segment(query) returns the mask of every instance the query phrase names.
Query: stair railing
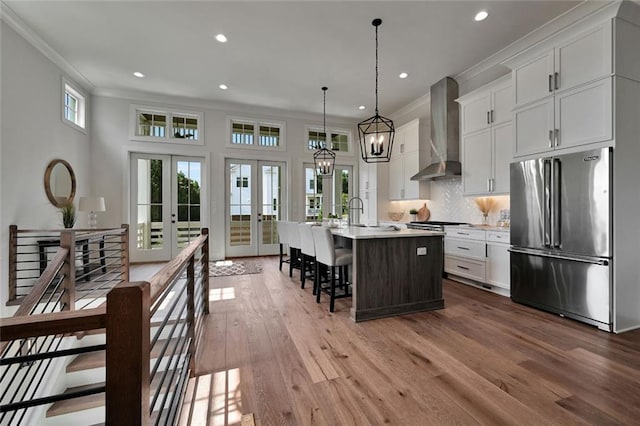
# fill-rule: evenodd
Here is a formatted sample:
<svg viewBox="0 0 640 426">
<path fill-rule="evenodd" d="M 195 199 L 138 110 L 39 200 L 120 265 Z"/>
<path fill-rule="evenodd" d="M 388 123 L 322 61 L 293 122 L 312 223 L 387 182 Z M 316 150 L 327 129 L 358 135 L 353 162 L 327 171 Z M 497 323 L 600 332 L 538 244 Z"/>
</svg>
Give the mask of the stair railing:
<svg viewBox="0 0 640 426">
<path fill-rule="evenodd" d="M 33 373 L 21 374 L 20 383 L 28 383 L 22 397 L 0 405 L 0 424 L 21 423 L 29 408 L 58 401 L 106 391 L 106 425 L 135 424 L 146 425 L 175 424 L 180 412 L 180 406 L 193 365 L 204 317 L 209 313 L 209 273 L 208 230 L 204 228 L 200 237 L 194 240 L 148 282 L 121 282 L 108 292 L 106 305 L 80 310 L 61 311 L 2 319 L 0 326 L 0 344 L 7 345 L 2 350 L 0 383 L 6 377 L 16 377 L 18 371 L 30 363 L 39 363 L 39 368 L 55 359 L 84 352 L 106 349 L 106 384 L 87 387 L 78 392 L 43 396 L 38 393 L 44 375 L 37 379 Z M 51 349 L 54 344 L 42 344 L 39 352 L 23 354 L 20 350 L 21 342 L 37 339 L 61 340 L 63 335 L 102 329 L 106 330 L 106 345 L 95 345 L 87 348 Z M 58 259 L 67 256 L 63 248 L 49 264 L 40 280 L 46 275 L 59 276 L 59 271 L 67 272 Z"/>
</svg>

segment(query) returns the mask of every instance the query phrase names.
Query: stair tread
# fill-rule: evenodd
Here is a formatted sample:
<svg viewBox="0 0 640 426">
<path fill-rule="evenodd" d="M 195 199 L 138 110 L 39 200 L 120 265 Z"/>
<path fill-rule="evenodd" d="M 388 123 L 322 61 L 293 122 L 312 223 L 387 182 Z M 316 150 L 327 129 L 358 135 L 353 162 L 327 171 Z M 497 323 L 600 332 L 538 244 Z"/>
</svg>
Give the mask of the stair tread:
<svg viewBox="0 0 640 426">
<path fill-rule="evenodd" d="M 105 405 L 105 393 L 103 392 L 97 394 L 89 395 L 53 403 L 46 413 L 46 417 L 58 416 L 79 411 L 100 407 Z M 66 389 L 64 393 L 68 393 L 81 390 L 101 384 L 104 385 L 104 383 L 100 383 L 96 384 L 92 384 L 74 387 Z"/>
<path fill-rule="evenodd" d="M 77 355 L 78 356 L 66 366 L 67 373 L 105 367 L 106 363 L 106 355 L 104 350 Z M 151 359 L 156 358 L 160 353 L 161 349 L 166 341 L 167 340 L 159 340 L 154 347 L 151 353 Z M 171 351 L 173 346 L 169 345 L 167 352 Z"/>
</svg>

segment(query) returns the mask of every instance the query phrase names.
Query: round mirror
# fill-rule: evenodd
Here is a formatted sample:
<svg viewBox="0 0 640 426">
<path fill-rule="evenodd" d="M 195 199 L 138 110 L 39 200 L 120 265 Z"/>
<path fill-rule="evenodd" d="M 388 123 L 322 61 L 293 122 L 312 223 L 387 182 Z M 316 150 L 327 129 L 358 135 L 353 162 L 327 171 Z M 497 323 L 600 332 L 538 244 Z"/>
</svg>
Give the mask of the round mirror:
<svg viewBox="0 0 640 426">
<path fill-rule="evenodd" d="M 53 205 L 60 208 L 69 203 L 73 202 L 76 190 L 76 179 L 72 168 L 67 161 L 60 159 L 55 159 L 50 162 L 47 167 L 45 172 L 44 183 L 46 193 L 49 200 Z"/>
</svg>

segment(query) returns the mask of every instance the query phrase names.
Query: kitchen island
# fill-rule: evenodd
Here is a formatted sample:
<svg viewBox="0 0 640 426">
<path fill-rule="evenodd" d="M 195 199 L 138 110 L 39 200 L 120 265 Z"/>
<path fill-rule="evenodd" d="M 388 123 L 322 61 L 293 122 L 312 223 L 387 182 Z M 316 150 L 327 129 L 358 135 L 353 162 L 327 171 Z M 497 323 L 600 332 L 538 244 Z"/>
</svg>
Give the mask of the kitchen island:
<svg viewBox="0 0 640 426">
<path fill-rule="evenodd" d="M 357 322 L 372 319 L 443 308 L 444 304 L 442 293 L 443 255 L 443 232 L 418 230 L 397 230 L 387 227 L 353 227 L 337 228 L 332 231 L 339 244 L 352 249 L 353 255 L 352 278 L 352 299 L 351 318 Z"/>
</svg>

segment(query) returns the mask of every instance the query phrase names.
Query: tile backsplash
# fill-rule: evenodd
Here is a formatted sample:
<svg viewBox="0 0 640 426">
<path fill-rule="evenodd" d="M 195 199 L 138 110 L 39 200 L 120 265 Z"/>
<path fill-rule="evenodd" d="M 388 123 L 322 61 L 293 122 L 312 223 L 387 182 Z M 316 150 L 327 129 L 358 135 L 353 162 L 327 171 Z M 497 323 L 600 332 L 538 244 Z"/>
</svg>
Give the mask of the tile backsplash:
<svg viewBox="0 0 640 426">
<path fill-rule="evenodd" d="M 463 196 L 462 191 L 461 179 L 448 179 L 446 180 L 437 180 L 431 182 L 431 196 L 430 200 L 399 201 L 390 203 L 391 207 L 394 211 L 406 211 L 404 221 L 410 221 L 411 219 L 407 212 L 412 208 L 420 208 L 425 201 L 431 213 L 430 220 L 467 222 L 474 224 L 478 224 L 482 223 L 482 214 L 474 202 L 475 197 L 471 196 Z M 510 208 L 510 200 L 509 196 L 494 196 L 492 197 L 496 202 L 496 207 L 489 213 L 489 223 L 494 226 L 500 217 L 500 210 Z"/>
</svg>

